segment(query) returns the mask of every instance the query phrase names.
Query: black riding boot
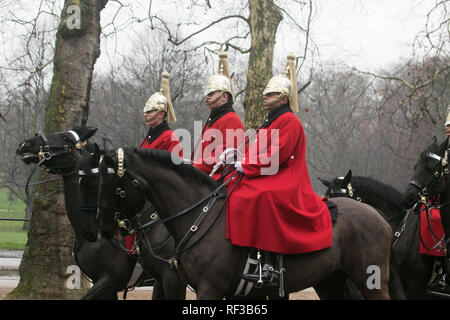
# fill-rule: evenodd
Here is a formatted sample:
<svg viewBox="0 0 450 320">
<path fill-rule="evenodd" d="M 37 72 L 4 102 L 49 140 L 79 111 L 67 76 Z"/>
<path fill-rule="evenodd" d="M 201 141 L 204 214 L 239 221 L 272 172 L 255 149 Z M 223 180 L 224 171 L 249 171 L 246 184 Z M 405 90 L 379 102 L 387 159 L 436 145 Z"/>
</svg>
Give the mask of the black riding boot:
<svg viewBox="0 0 450 320">
<path fill-rule="evenodd" d="M 444 257 L 444 266 L 442 267 L 442 271 L 437 278 L 431 285 L 429 289 L 433 292 L 438 293 L 447 294 L 445 295 L 450 295 L 450 279 L 449 274 L 450 261 L 448 253 L 448 249 L 447 247 L 446 253 Z"/>
<path fill-rule="evenodd" d="M 276 262 L 276 254 L 268 251 L 262 251 L 262 266 L 263 264 L 262 270 L 260 275 L 259 267 L 254 274 L 243 274 L 241 277 L 249 281 L 258 283 L 258 281 L 262 280 L 262 283 L 267 284 L 269 283 L 275 285 L 278 283 L 276 281 L 278 276 L 276 272 L 274 272 L 274 266 Z"/>
</svg>

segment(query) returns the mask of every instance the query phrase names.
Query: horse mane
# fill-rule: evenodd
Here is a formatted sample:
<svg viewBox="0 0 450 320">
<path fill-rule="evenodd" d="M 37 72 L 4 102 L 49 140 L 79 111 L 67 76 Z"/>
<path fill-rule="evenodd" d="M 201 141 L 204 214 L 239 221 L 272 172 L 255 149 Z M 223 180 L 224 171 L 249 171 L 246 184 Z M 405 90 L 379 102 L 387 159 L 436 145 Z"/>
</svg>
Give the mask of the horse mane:
<svg viewBox="0 0 450 320">
<path fill-rule="evenodd" d="M 403 210 L 403 206 L 401 204 L 402 193 L 393 187 L 369 177 L 357 176 L 353 176 L 351 179 L 351 183 L 354 188 L 359 194 L 363 200 L 365 195 L 369 196 L 370 195 L 382 199 L 391 207 L 396 207 L 400 210 Z"/>
<path fill-rule="evenodd" d="M 160 165 L 165 168 L 169 169 L 177 173 L 179 176 L 188 181 L 193 181 L 210 186 L 212 188 L 218 187 L 218 182 L 202 171 L 194 167 L 193 165 L 184 163 L 179 164 L 175 164 L 172 160 L 172 155 L 169 151 L 163 150 L 151 149 L 147 149 L 129 148 L 125 150 L 127 156 L 133 153 L 137 156 L 146 161 Z"/>
</svg>

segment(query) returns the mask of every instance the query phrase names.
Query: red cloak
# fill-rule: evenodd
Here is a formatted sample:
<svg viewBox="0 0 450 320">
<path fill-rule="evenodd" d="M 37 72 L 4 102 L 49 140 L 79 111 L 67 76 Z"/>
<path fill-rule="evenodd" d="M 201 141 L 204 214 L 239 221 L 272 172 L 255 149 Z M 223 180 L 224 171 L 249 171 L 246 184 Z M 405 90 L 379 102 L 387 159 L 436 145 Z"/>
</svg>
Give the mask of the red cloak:
<svg viewBox="0 0 450 320">
<path fill-rule="evenodd" d="M 286 112 L 273 121 L 266 129 L 259 129 L 257 139 L 250 147 L 242 163 L 242 167 L 245 173 L 229 198 L 227 205 L 227 237 L 235 245 L 258 248 L 264 250 L 286 254 L 295 254 L 315 251 L 330 247 L 332 243 L 332 223 L 326 204 L 313 190 L 308 173 L 305 155 L 305 137 L 303 128 L 297 117 L 291 112 Z M 275 137 L 278 130 L 278 144 Z M 275 165 L 278 158 L 279 166 Z M 267 159 L 273 159 L 270 164 Z M 267 143 L 263 142 L 266 136 Z"/>
<path fill-rule="evenodd" d="M 217 119 L 211 126 L 208 122 L 202 130 L 202 137 L 200 143 L 195 148 L 193 156 L 193 166 L 209 175 L 212 171 L 215 165 L 219 160 L 220 155 L 228 148 L 237 148 L 245 142 L 245 133 L 243 125 L 240 119 L 235 112 L 229 112 Z M 223 167 L 222 165 L 212 177 L 216 179 L 220 178 Z"/>
</svg>

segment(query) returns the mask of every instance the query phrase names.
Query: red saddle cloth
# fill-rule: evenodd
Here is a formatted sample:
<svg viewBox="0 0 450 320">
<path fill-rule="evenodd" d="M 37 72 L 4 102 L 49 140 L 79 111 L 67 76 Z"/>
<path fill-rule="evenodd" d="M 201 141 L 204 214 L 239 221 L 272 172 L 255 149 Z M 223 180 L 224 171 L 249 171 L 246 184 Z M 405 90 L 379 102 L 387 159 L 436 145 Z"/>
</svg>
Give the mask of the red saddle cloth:
<svg viewBox="0 0 450 320">
<path fill-rule="evenodd" d="M 129 250 L 129 255 L 133 255 L 133 253 L 132 251 L 136 236 L 136 235 L 134 232 L 133 234 L 126 236 L 125 237 L 126 248 Z"/>
<path fill-rule="evenodd" d="M 434 248 L 439 242 L 444 235 L 444 231 L 442 225 L 440 215 L 440 210 L 436 208 L 434 209 L 428 210 L 428 218 L 427 213 L 423 205 L 420 212 L 420 230 L 421 238 L 419 252 L 423 254 L 435 256 L 444 256 L 444 240 L 437 248 Z M 431 250 L 433 248 L 435 249 Z"/>
</svg>

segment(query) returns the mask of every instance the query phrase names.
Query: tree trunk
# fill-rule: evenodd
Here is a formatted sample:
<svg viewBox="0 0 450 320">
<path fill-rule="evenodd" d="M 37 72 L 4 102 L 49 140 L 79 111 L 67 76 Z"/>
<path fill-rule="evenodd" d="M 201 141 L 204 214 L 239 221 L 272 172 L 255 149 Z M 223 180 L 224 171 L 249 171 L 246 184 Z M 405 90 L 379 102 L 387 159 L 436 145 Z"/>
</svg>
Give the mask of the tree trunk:
<svg viewBox="0 0 450 320">
<path fill-rule="evenodd" d="M 75 126 L 85 125 L 87 121 L 92 75 L 95 62 L 100 53 L 100 13 L 106 4 L 108 0 L 66 0 L 61 16 L 61 20 L 56 37 L 54 60 L 54 72 L 51 86 L 50 95 L 45 114 L 45 132 L 49 133 L 67 130 Z M 75 264 L 72 253 L 74 240 L 73 231 L 67 218 L 63 192 L 61 191 L 46 199 L 34 199 L 33 204 L 33 211 L 28 234 L 28 241 L 19 270 L 20 281 L 18 286 L 7 298 L 26 299 L 76 299 L 82 296 L 84 290 L 73 290 L 67 288 L 67 279 L 71 274 L 67 274 L 67 267 Z M 47 194 L 59 186 L 51 183 L 39 187 L 36 193 Z M 41 179 L 48 178 L 47 173 L 42 173 Z"/>
<path fill-rule="evenodd" d="M 279 9 L 274 4 L 273 0 L 248 0 L 250 13 L 249 22 L 251 33 L 251 46 L 247 78 L 247 85 L 244 102 L 245 116 L 245 129 L 256 128 L 263 122 L 265 116 L 265 112 L 263 108 L 263 102 L 262 93 L 265 87 L 272 76 L 273 54 L 277 29 L 283 17 Z"/>
<path fill-rule="evenodd" d="M 32 210 L 32 201 L 31 201 L 27 199 L 25 213 L 25 219 L 29 219 L 31 218 Z M 22 227 L 22 230 L 29 230 L 30 225 L 30 221 L 24 221 L 24 223 Z"/>
</svg>

